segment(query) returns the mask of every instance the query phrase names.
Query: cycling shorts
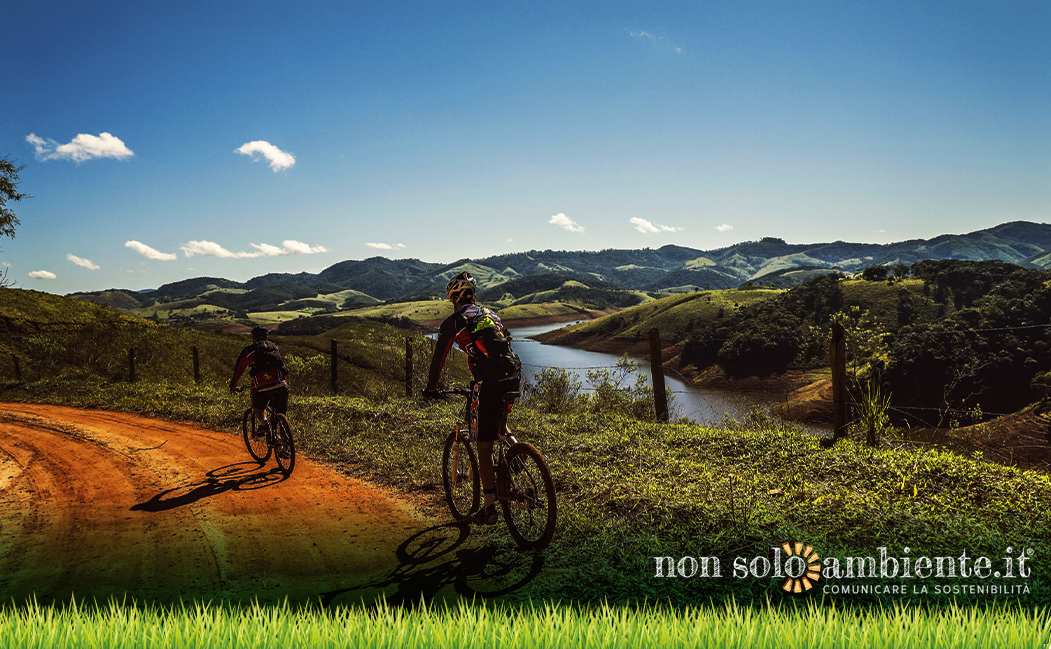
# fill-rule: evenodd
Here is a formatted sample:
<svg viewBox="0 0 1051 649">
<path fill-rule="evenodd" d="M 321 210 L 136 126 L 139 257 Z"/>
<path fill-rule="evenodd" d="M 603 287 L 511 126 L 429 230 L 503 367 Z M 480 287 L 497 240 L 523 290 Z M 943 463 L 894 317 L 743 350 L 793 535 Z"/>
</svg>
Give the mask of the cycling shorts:
<svg viewBox="0 0 1051 649">
<path fill-rule="evenodd" d="M 274 410 L 277 414 L 287 414 L 289 391 L 287 387 L 281 387 L 263 391 L 252 390 L 251 395 L 252 407 L 257 410 L 261 410 L 266 408 L 268 404 L 272 406 Z"/>
<path fill-rule="evenodd" d="M 478 431 L 477 442 L 496 442 L 506 426 L 507 417 L 513 403 L 506 400 L 500 395 L 491 395 L 486 389 L 486 383 L 482 381 L 478 397 Z"/>
</svg>

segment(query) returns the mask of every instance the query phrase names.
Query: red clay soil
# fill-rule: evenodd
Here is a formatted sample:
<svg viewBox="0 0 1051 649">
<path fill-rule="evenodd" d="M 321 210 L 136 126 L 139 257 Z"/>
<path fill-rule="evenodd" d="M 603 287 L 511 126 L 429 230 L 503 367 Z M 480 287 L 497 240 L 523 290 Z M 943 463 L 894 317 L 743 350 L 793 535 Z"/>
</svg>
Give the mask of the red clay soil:
<svg viewBox="0 0 1051 649">
<path fill-rule="evenodd" d="M 427 518 L 394 494 L 298 456 L 294 473 L 286 479 L 271 461 L 262 467 L 250 459 L 240 436 L 184 423 L 157 420 L 129 414 L 40 405 L 0 403 L 0 601 L 21 600 L 34 595 L 41 602 L 129 597 L 138 601 L 245 600 L 356 603 L 384 593 L 391 602 L 483 594 L 490 585 L 477 580 L 468 585 L 463 564 L 478 557 L 467 542 L 468 530 Z M 475 578 L 486 572 L 474 566 Z"/>
</svg>

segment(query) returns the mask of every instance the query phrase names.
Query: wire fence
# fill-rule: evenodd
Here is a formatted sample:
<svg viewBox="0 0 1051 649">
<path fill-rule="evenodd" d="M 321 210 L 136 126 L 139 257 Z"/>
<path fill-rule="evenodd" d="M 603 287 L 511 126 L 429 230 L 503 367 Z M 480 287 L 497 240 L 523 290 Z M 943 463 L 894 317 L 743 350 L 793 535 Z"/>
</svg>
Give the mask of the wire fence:
<svg viewBox="0 0 1051 649">
<path fill-rule="evenodd" d="M 19 381 L 60 374 L 72 367 L 80 367 L 116 378 L 187 382 L 192 375 L 192 381 L 222 384 L 232 373 L 233 358 L 246 341 L 242 336 L 171 330 L 162 334 L 155 330 L 91 331 L 87 333 L 5 335 L 0 342 L 0 353 L 7 352 L 11 361 L 9 376 Z M 297 339 L 294 346 L 298 372 L 295 381 L 298 387 L 308 387 L 314 393 L 349 391 L 397 396 L 399 389 L 409 397 L 425 386 L 434 340 L 418 335 L 410 337 L 407 345 L 403 336 L 381 339 L 334 343 L 329 347 L 315 340 Z M 930 415 L 963 419 L 974 415 L 974 410 L 946 405 L 939 406 L 892 405 L 887 409 L 901 420 L 929 426 Z M 1051 329 L 1051 324 L 1022 324 L 1010 327 L 956 328 L 904 335 L 929 335 L 1041 330 Z M 610 372 L 616 369 L 616 363 L 577 365 L 522 362 L 535 374 L 546 370 L 580 372 Z M 599 388 L 586 384 L 579 389 L 591 393 L 601 390 L 631 393 L 638 388 L 610 385 Z M 686 387 L 676 389 L 663 386 L 665 395 L 696 395 L 699 391 Z M 370 389 L 362 388 L 363 367 L 377 377 Z M 672 367 L 665 367 L 660 368 L 689 386 L 690 380 Z M 854 411 L 863 408 L 865 403 L 847 398 L 842 402 Z M 1010 412 L 982 411 L 984 418 L 1009 416 Z M 467 378 L 466 362 L 460 359 L 459 376 Z M 514 343 L 541 344 L 529 339 L 520 339 Z M 188 363 L 192 350 L 192 371 Z"/>
</svg>

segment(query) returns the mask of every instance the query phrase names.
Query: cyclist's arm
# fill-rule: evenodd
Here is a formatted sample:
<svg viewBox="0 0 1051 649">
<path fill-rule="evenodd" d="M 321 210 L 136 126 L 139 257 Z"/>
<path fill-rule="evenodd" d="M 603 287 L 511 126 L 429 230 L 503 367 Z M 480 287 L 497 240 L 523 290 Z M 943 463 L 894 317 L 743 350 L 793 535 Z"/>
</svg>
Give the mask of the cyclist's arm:
<svg viewBox="0 0 1051 649">
<path fill-rule="evenodd" d="M 432 392 L 436 390 L 446 358 L 454 342 L 455 336 L 455 319 L 451 317 L 442 322 L 436 342 L 430 365 L 427 386 L 425 391 Z"/>
<path fill-rule="evenodd" d="M 254 355 L 254 350 L 246 349 L 241 354 L 235 363 L 234 374 L 229 386 L 231 390 L 236 387 L 243 373 L 252 362 Z"/>
</svg>

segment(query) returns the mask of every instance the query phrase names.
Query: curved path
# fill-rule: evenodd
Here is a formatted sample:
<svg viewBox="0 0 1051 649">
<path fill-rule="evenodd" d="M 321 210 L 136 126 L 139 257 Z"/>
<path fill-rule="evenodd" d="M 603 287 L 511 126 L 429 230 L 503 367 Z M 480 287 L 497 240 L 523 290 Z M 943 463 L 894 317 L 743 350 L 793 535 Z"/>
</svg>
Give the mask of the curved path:
<svg viewBox="0 0 1051 649">
<path fill-rule="evenodd" d="M 239 436 L 193 425 L 120 413 L 31 404 L 0 404 L 0 600 L 35 596 L 41 601 L 122 597 L 143 601 L 283 599 L 336 601 L 370 600 L 383 590 L 389 596 L 405 584 L 390 576 L 406 573 L 406 542 L 441 523 L 427 519 L 389 493 L 300 457 L 292 477 L 284 479 L 272 460 L 263 468 L 251 460 Z M 418 588 L 404 596 L 435 595 L 452 582 L 439 580 L 434 589 Z"/>
</svg>

